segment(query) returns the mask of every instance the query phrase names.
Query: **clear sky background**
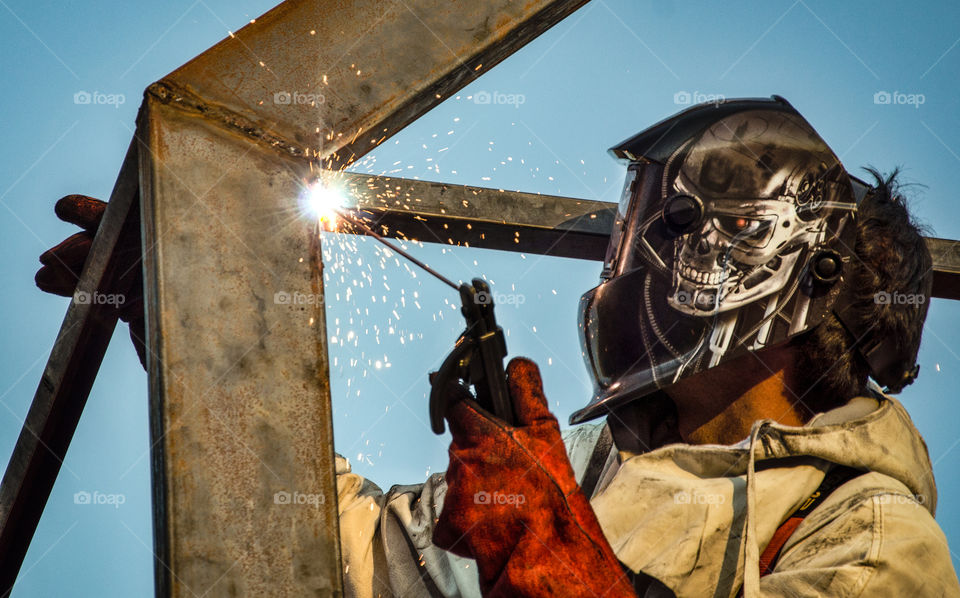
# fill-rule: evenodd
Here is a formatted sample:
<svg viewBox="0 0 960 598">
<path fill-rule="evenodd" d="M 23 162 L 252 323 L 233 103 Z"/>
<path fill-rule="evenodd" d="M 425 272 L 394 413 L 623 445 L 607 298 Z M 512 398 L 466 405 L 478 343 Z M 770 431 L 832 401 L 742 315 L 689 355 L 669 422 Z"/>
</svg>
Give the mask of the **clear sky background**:
<svg viewBox="0 0 960 598">
<path fill-rule="evenodd" d="M 855 175 L 868 163 L 884 170 L 903 165 L 916 217 L 938 237 L 960 238 L 955 196 L 960 185 L 960 5 L 947 1 L 923 3 L 807 0 L 741 1 L 595 0 L 355 165 L 357 171 L 616 201 L 624 169 L 605 152 L 610 146 L 682 108 L 687 97 L 784 95 L 812 123 Z M 0 461 L 10 456 L 68 302 L 39 292 L 32 283 L 39 253 L 75 231 L 55 218 L 52 204 L 68 192 L 107 198 L 129 141 L 142 89 L 272 6 L 272 0 L 172 0 L 165 2 L 0 0 L 2 143 L 0 147 L 0 314 Z M 336 447 L 362 473 L 382 486 L 417 482 L 446 466 L 446 439 L 430 434 L 426 414 L 426 372 L 435 369 L 462 327 L 451 293 L 430 279 L 382 257 L 377 246 L 362 239 L 329 237 L 326 245 L 328 325 L 337 342 L 331 345 Z M 14 596 L 138 596 L 152 593 L 152 569 L 146 378 L 127 339 L 125 325 L 118 329 L 27 557 Z M 591 389 L 579 352 L 575 321 L 578 296 L 597 283 L 598 263 L 460 248 L 451 251 L 430 244 L 411 248 L 454 280 L 485 274 L 514 303 L 498 308 L 511 353 L 527 355 L 540 362 L 549 399 L 562 420 L 588 400 Z M 960 563 L 960 516 L 957 511 L 960 404 L 955 396 L 960 377 L 960 304 L 933 300 L 920 356 L 921 376 L 901 397 L 927 441 L 940 489 L 939 520 Z M 74 493 L 84 491 L 123 496 L 122 505 L 75 505 Z M 74 93 L 123 94 L 120 105 L 75 104 Z M 480 92 L 513 94 L 514 103 L 477 103 Z M 877 92 L 900 93 L 904 103 L 875 103 Z"/>
</svg>

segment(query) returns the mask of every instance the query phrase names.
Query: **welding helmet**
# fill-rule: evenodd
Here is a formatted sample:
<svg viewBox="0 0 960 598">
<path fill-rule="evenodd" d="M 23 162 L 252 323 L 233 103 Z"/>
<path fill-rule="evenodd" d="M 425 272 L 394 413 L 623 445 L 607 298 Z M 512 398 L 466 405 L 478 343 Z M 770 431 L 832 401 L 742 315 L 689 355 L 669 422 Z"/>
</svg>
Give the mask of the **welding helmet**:
<svg viewBox="0 0 960 598">
<path fill-rule="evenodd" d="M 843 273 L 853 256 L 857 194 L 862 194 L 839 160 L 810 124 L 785 100 L 776 96 L 770 99 L 742 99 L 694 106 L 657 124 L 611 149 L 614 156 L 628 162 L 628 173 L 607 252 L 600 285 L 581 296 L 579 328 L 584 359 L 595 380 L 595 394 L 588 405 L 571 416 L 571 423 L 580 423 L 750 351 L 775 346 L 819 324 L 841 295 Z"/>
</svg>

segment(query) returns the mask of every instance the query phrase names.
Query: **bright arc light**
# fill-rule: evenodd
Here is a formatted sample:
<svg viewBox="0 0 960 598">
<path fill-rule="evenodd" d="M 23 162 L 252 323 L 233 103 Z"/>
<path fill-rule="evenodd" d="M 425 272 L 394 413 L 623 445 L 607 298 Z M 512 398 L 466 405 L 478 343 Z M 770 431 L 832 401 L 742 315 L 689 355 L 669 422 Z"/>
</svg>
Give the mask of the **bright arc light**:
<svg viewBox="0 0 960 598">
<path fill-rule="evenodd" d="M 312 218 L 316 218 L 322 226 L 329 230 L 335 230 L 338 218 L 338 209 L 346 208 L 346 199 L 342 190 L 334 184 L 325 182 L 321 180 L 317 180 L 309 185 L 305 190 L 302 200 L 304 209 Z"/>
</svg>

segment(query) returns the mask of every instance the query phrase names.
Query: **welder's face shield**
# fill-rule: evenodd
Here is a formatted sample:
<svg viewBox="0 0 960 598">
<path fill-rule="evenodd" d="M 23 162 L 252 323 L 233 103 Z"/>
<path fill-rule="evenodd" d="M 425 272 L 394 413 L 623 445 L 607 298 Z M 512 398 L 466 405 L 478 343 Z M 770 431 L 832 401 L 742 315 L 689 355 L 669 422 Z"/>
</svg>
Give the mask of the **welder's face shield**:
<svg viewBox="0 0 960 598">
<path fill-rule="evenodd" d="M 589 406 L 571 416 L 573 424 L 598 416 L 615 407 L 746 352 L 776 345 L 817 324 L 832 304 L 843 262 L 848 261 L 853 244 L 855 204 L 850 179 L 834 154 L 800 115 L 779 105 L 776 109 L 748 109 L 720 116 L 679 141 L 662 160 L 635 159 L 630 166 L 606 260 L 602 284 L 582 296 L 580 330 L 584 357 L 595 378 L 596 393 Z"/>
</svg>

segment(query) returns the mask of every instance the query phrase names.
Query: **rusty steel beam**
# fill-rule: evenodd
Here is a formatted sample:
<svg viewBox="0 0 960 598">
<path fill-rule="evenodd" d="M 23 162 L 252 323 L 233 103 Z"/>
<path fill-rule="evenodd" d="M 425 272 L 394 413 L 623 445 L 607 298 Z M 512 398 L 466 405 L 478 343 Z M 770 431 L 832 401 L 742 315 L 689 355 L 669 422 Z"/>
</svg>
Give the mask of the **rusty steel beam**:
<svg viewBox="0 0 960 598">
<path fill-rule="evenodd" d="M 140 158 L 144 229 L 150 414 L 157 596 L 337 596 L 341 594 L 334 458 L 320 251 L 316 224 L 290 216 L 301 184 L 288 171 L 298 167 L 277 153 L 259 151 L 243 138 L 170 105 L 147 98 L 140 125 L 148 140 Z M 312 297 L 310 304 L 282 301 L 283 295 Z"/>
<path fill-rule="evenodd" d="M 960 300 L 960 241 L 955 240 L 927 237 L 926 243 L 933 259 L 934 276 L 933 281 L 933 297 Z"/>
<path fill-rule="evenodd" d="M 548 195 L 361 174 L 331 172 L 325 178 L 326 184 L 338 187 L 352 206 L 384 235 L 403 239 L 585 259 L 603 259 L 617 206 L 610 203 Z M 349 232 L 349 226 L 343 223 L 343 232 Z"/>
<path fill-rule="evenodd" d="M 91 300 L 95 293 L 126 294 L 136 273 L 131 270 L 140 254 L 136 241 L 139 233 L 138 168 L 136 143 L 131 143 L 121 168 L 108 205 L 77 286 L 77 291 L 67 311 L 15 447 L 0 484 L 0 597 L 9 596 L 59 471 L 118 319 L 115 306 Z"/>
</svg>

